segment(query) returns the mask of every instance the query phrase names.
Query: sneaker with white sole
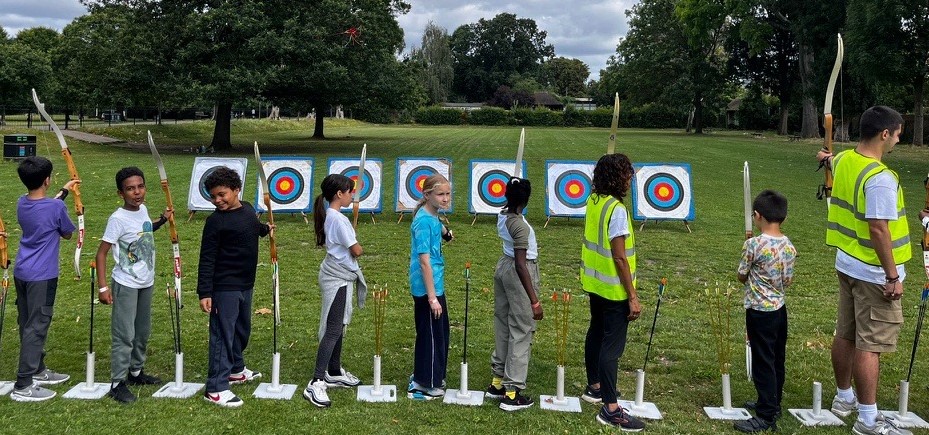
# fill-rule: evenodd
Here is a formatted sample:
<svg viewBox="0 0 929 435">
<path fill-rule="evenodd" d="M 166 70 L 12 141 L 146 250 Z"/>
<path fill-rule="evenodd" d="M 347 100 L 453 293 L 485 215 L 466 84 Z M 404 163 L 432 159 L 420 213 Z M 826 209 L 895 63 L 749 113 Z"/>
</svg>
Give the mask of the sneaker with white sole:
<svg viewBox="0 0 929 435">
<path fill-rule="evenodd" d="M 445 393 L 444 389 L 425 387 L 419 384 L 414 380 L 412 374 L 409 379 L 408 390 L 408 398 L 412 400 L 424 401 L 438 399 L 443 397 Z"/>
<path fill-rule="evenodd" d="M 321 408 L 325 408 L 332 405 L 327 393 L 327 382 L 323 380 L 315 380 L 317 381 L 312 381 L 308 384 L 303 393 L 304 398 L 311 402 L 314 405 Z"/>
<path fill-rule="evenodd" d="M 853 412 L 857 411 L 858 401 L 856 399 L 851 402 L 847 402 L 843 400 L 836 395 L 834 398 L 831 408 L 831 411 L 837 415 L 842 417 L 846 417 Z"/>
<path fill-rule="evenodd" d="M 359 379 L 351 373 L 340 367 L 340 375 L 330 375 L 327 370 L 323 380 L 328 387 L 338 388 L 339 387 L 349 388 L 358 386 L 361 383 Z"/>
<path fill-rule="evenodd" d="M 14 389 L 10 396 L 12 400 L 20 402 L 36 402 L 48 400 L 56 396 L 57 393 L 51 390 L 42 387 L 37 383 L 34 382 L 32 385 L 21 389 Z"/>
<path fill-rule="evenodd" d="M 912 431 L 898 427 L 895 420 L 883 417 L 881 414 L 878 414 L 875 425 L 871 427 L 866 426 L 860 419 L 856 421 L 853 427 L 853 433 L 859 435 L 912 435 Z"/>
<path fill-rule="evenodd" d="M 242 384 L 263 376 L 260 372 L 250 370 L 244 366 L 241 372 L 231 374 L 228 378 L 229 384 Z"/>
<path fill-rule="evenodd" d="M 70 379 L 70 375 L 59 373 L 47 368 L 45 370 L 32 376 L 33 381 L 41 385 L 53 385 L 60 384 L 69 380 Z"/>
<path fill-rule="evenodd" d="M 594 389 L 591 385 L 587 385 L 584 392 L 581 396 L 581 399 L 589 403 L 594 404 L 598 404 L 602 403 L 602 394 L 600 388 Z"/>
<path fill-rule="evenodd" d="M 222 407 L 230 408 L 234 408 L 242 406 L 244 402 L 230 390 L 226 390 L 214 393 L 206 392 L 204 394 L 204 400 L 215 404 Z"/>
</svg>

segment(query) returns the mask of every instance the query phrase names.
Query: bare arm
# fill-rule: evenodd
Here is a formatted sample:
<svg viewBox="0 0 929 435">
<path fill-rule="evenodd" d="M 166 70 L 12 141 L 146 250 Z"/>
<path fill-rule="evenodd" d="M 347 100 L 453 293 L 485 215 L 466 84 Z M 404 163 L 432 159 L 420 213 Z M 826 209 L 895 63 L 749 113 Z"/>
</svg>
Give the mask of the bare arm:
<svg viewBox="0 0 929 435">
<path fill-rule="evenodd" d="M 431 267 L 430 255 L 428 253 L 419 254 L 419 263 L 421 268 L 424 286 L 425 286 L 427 294 L 427 299 L 432 313 L 437 319 L 442 313 L 442 308 L 440 303 L 438 302 L 435 287 L 433 271 Z"/>
<path fill-rule="evenodd" d="M 902 284 L 899 280 L 892 252 L 891 242 L 891 238 L 887 220 L 877 219 L 868 219 L 869 233 L 874 249 L 887 278 L 897 277 L 898 279 L 893 282 L 887 282 L 884 286 L 884 295 L 889 299 L 894 300 L 901 299 L 903 292 L 903 288 Z"/>
<path fill-rule="evenodd" d="M 95 258 L 97 274 L 97 284 L 99 289 L 108 289 L 105 291 L 99 292 L 98 297 L 101 303 L 107 304 L 111 304 L 113 300 L 111 291 L 107 285 L 106 273 L 107 267 L 107 257 L 112 246 L 113 245 L 105 241 L 101 241 L 96 254 Z"/>
</svg>

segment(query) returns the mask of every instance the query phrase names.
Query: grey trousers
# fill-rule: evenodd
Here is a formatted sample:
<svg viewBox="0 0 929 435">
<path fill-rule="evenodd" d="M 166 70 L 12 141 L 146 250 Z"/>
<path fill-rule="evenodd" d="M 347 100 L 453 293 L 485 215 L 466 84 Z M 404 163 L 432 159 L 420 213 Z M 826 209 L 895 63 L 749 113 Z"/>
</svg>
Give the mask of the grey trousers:
<svg viewBox="0 0 929 435">
<path fill-rule="evenodd" d="M 45 352 L 44 348 L 53 314 L 53 307 L 57 290 L 58 278 L 41 281 L 25 281 L 14 277 L 14 284 L 16 289 L 19 333 L 21 345 L 17 377 L 15 388 L 22 389 L 33 384 L 32 376 L 47 369 L 44 363 Z"/>
<path fill-rule="evenodd" d="M 110 286 L 113 298 L 111 330 L 112 339 L 111 354 L 111 378 L 114 383 L 126 380 L 128 372 L 142 369 L 146 359 L 146 352 L 151 330 L 151 309 L 153 293 L 153 287 L 138 289 L 122 285 L 112 280 Z"/>
<path fill-rule="evenodd" d="M 532 311 L 530 300 L 516 272 L 515 259 L 504 254 L 497 263 L 494 278 L 494 323 L 495 349 L 491 355 L 491 368 L 494 377 L 502 378 L 504 387 L 509 391 L 516 389 L 525 389 L 532 341 L 536 326 Z M 534 289 L 538 294 L 539 282 L 539 273 L 538 264 L 534 260 L 526 262 Z"/>
</svg>

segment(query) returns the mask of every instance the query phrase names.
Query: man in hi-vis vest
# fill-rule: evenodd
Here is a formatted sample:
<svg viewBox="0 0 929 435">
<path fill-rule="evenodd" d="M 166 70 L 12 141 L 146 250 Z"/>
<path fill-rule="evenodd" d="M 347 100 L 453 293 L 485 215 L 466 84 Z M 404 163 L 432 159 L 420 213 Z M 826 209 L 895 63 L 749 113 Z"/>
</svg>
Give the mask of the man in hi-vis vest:
<svg viewBox="0 0 929 435">
<path fill-rule="evenodd" d="M 840 152 L 834 156 L 821 150 L 817 158 L 830 165 L 834 174 L 834 183 L 828 211 L 826 244 L 837 248 L 835 265 L 839 283 L 839 292 L 836 327 L 831 354 L 837 390 L 831 409 L 836 414 L 846 416 L 857 409 L 858 417 L 853 429 L 855 434 L 910 434 L 878 414 L 876 403 L 880 357 L 882 353 L 895 351 L 899 332 L 903 321 L 901 302 L 905 273 L 903 265 L 912 255 L 905 212 L 903 194 L 898 175 L 880 160 L 899 141 L 903 120 L 899 113 L 885 106 L 874 106 L 863 113 L 860 122 L 861 138 L 855 149 Z M 853 377 L 857 388 L 857 397 L 850 384 Z"/>
<path fill-rule="evenodd" d="M 637 432 L 644 428 L 644 424 L 626 412 L 617 402 L 619 394 L 616 387 L 618 363 L 626 344 L 628 324 L 639 317 L 641 309 L 636 290 L 636 266 L 635 243 L 631 221 L 622 200 L 628 192 L 634 172 L 631 162 L 624 154 L 607 154 L 600 158 L 593 171 L 592 192 L 586 203 L 584 238 L 581 253 L 580 279 L 584 290 L 589 296 L 591 318 L 585 342 L 585 362 L 588 386 L 582 396 L 583 401 L 603 404 L 596 418 L 598 422 L 627 431 Z"/>
</svg>

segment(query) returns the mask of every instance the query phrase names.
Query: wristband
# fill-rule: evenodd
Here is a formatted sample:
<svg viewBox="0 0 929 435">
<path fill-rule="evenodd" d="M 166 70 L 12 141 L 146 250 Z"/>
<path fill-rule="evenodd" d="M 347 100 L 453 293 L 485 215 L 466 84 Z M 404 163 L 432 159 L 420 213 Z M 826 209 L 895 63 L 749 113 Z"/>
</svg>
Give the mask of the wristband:
<svg viewBox="0 0 929 435">
<path fill-rule="evenodd" d="M 885 275 L 886 281 L 886 283 L 889 284 L 899 282 L 899 274 L 898 276 L 892 278 L 890 277 L 886 277 Z"/>
<path fill-rule="evenodd" d="M 927 216 L 922 219 L 922 226 L 927 230 L 925 231 L 929 231 L 929 216 Z"/>
<path fill-rule="evenodd" d="M 541 306 L 541 302 L 539 301 L 536 302 L 531 305 L 531 306 L 533 309 Z"/>
<path fill-rule="evenodd" d="M 63 187 L 60 191 L 61 195 L 59 199 L 63 201 L 65 200 L 69 193 L 69 190 L 64 188 Z"/>
<path fill-rule="evenodd" d="M 103 293 L 109 291 L 109 290 L 108 286 L 103 286 L 98 289 L 98 292 L 102 294 Z"/>
</svg>

